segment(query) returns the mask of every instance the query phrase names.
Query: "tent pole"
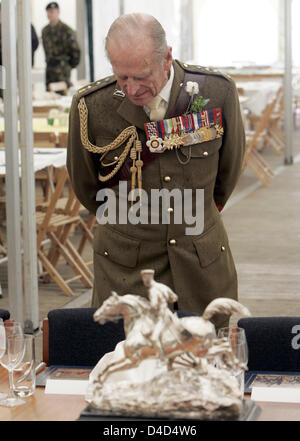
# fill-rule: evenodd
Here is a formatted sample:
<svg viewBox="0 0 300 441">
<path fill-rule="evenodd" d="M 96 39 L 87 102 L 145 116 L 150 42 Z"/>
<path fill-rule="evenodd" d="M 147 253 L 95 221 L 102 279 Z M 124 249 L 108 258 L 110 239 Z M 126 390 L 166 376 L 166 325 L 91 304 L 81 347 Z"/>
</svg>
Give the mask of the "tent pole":
<svg viewBox="0 0 300 441">
<path fill-rule="evenodd" d="M 292 77 L 292 6 L 292 0 L 284 0 L 284 24 L 285 46 L 285 63 L 284 86 L 284 111 L 285 145 L 286 143 L 284 163 L 287 165 L 293 164 L 293 129 L 294 131 L 293 122 L 293 100 Z"/>
<path fill-rule="evenodd" d="M 39 310 L 38 287 L 37 260 L 36 233 L 35 181 L 34 174 L 33 145 L 32 112 L 32 70 L 31 63 L 32 59 L 31 38 L 31 27 L 30 0 L 17 0 L 18 24 L 18 34 L 23 37 L 18 39 L 18 61 L 20 120 L 20 144 L 22 168 L 22 215 L 23 243 L 24 255 L 23 260 L 24 282 L 24 294 L 25 306 L 24 315 L 25 321 L 24 325 L 26 333 L 31 333 L 39 328 Z"/>
<path fill-rule="evenodd" d="M 13 0 L 2 0 L 2 49 L 3 57 L 2 61 L 6 72 L 6 83 L 4 91 L 5 144 L 6 162 L 6 191 L 7 235 L 8 261 L 8 287 L 9 309 L 12 318 L 23 324 L 23 303 L 22 280 L 22 272 L 20 206 L 19 169 L 18 120 L 17 85 L 16 23 L 16 2 Z"/>
</svg>

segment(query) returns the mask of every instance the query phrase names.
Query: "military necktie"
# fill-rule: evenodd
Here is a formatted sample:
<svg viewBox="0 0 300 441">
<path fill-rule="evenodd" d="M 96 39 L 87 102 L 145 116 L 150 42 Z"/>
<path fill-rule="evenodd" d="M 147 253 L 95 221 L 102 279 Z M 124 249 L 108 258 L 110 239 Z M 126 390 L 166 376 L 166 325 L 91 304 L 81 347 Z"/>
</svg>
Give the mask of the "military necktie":
<svg viewBox="0 0 300 441">
<path fill-rule="evenodd" d="M 161 120 L 164 118 L 166 111 L 164 106 L 163 105 L 163 98 L 158 95 L 152 99 L 147 105 L 150 109 L 150 113 L 149 117 L 151 121 L 154 121 Z"/>
</svg>

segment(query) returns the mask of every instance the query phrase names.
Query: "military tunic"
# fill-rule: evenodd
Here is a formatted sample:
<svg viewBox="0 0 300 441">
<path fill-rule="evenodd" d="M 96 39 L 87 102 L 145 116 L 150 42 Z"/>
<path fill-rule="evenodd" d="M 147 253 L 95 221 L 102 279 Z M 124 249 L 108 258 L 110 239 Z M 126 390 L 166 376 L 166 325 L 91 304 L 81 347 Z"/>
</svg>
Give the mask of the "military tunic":
<svg viewBox="0 0 300 441">
<path fill-rule="evenodd" d="M 70 85 L 70 81 L 71 69 L 76 67 L 79 63 L 80 59 L 80 49 L 77 41 L 75 32 L 67 25 L 60 21 L 54 27 L 49 24 L 42 29 L 42 39 L 45 52 L 47 66 L 46 69 L 46 88 L 52 82 L 65 81 L 69 87 Z"/>
<path fill-rule="evenodd" d="M 160 154 L 154 154 L 155 158 L 143 167 L 142 176 L 143 189 L 149 194 L 152 189 L 204 189 L 204 228 L 201 234 L 185 235 L 186 223 L 176 224 L 170 214 L 170 224 L 117 224 L 97 225 L 94 242 L 94 267 L 95 279 L 92 306 L 100 306 L 113 289 L 119 294 L 131 294 L 148 295 L 140 277 L 140 269 L 155 269 L 155 280 L 167 284 L 178 296 L 179 309 L 201 313 L 210 301 L 217 297 L 237 298 L 237 276 L 226 232 L 217 205 L 224 206 L 235 186 L 240 174 L 245 144 L 244 132 L 237 92 L 233 81 L 224 75 L 194 66 L 187 66 L 175 60 L 173 64 L 175 73 L 166 117 L 170 119 L 183 83 L 185 71 L 204 77 L 203 97 L 210 99 L 207 108 L 221 107 L 224 127 L 224 134 L 222 138 L 196 144 L 191 147 L 181 147 L 180 160 L 173 149 Z M 78 103 L 83 96 L 88 109 L 88 133 L 91 144 L 104 146 L 110 143 L 128 126 L 136 126 L 142 144 L 145 157 L 146 141 L 144 123 L 149 121 L 144 109 L 131 103 L 129 99 L 115 92 L 118 87 L 114 76 L 91 85 L 75 94 L 71 108 L 67 163 L 69 173 L 75 193 L 83 205 L 95 214 L 100 203 L 95 200 L 97 191 L 107 185 L 98 181 L 98 170 L 102 172 L 98 154 L 88 152 L 81 143 Z M 123 146 L 117 151 L 111 151 L 106 158 L 108 162 L 122 152 Z M 114 191 L 118 194 L 117 180 L 111 184 Z"/>
</svg>

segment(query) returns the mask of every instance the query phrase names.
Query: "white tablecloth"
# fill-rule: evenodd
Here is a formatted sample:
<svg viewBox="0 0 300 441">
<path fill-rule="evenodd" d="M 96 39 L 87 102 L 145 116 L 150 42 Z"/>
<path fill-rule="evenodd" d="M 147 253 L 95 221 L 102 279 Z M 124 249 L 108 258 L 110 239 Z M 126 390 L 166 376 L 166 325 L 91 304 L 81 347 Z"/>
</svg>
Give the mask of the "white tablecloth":
<svg viewBox="0 0 300 441">
<path fill-rule="evenodd" d="M 281 81 L 259 81 L 255 82 L 238 82 L 237 85 L 238 88 L 243 89 L 244 93 L 242 96 L 249 98 L 243 103 L 241 103 L 243 107 L 251 111 L 252 114 L 260 115 L 269 103 L 275 98 L 276 94 L 279 89 L 281 85 Z"/>
<path fill-rule="evenodd" d="M 59 167 L 63 167 L 66 163 L 66 158 L 67 152 L 66 148 L 34 148 L 34 153 L 33 157 L 34 163 L 34 172 L 36 172 L 50 166 Z M 0 174 L 4 176 L 6 172 L 5 155 L 5 149 L 0 147 Z M 19 173 L 21 176 L 21 152 L 19 149 Z"/>
<path fill-rule="evenodd" d="M 33 99 L 32 104 L 34 107 L 55 106 L 59 106 L 63 108 L 63 109 L 68 108 L 71 106 L 72 100 L 72 96 L 61 96 L 57 94 L 53 93 L 49 96 L 45 94 L 51 94 L 51 92 L 45 92 L 44 95 L 36 96 Z"/>
</svg>

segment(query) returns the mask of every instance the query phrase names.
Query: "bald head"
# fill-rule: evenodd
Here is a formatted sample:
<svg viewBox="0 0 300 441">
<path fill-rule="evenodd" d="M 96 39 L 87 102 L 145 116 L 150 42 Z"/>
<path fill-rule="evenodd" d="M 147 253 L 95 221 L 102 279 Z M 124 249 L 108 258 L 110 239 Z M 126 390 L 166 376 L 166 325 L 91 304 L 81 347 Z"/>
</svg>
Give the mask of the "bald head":
<svg viewBox="0 0 300 441">
<path fill-rule="evenodd" d="M 142 106 L 147 105 L 153 97 L 157 95 L 165 85 L 170 75 L 170 70 L 172 63 L 172 48 L 167 46 L 165 33 L 161 25 L 154 17 L 144 14 L 129 14 L 121 16 L 114 22 L 109 30 L 106 40 L 106 50 L 119 86 L 121 89 L 134 104 Z"/>
<path fill-rule="evenodd" d="M 151 43 L 153 54 L 157 62 L 162 62 L 168 48 L 167 44 L 165 31 L 159 22 L 151 15 L 139 13 L 134 13 L 132 14 L 126 14 L 122 15 L 115 20 L 109 30 L 106 39 L 106 46 L 105 46 L 108 57 L 111 59 L 111 50 L 117 46 L 120 50 L 125 50 L 130 48 L 131 50 L 140 49 Z"/>
</svg>

